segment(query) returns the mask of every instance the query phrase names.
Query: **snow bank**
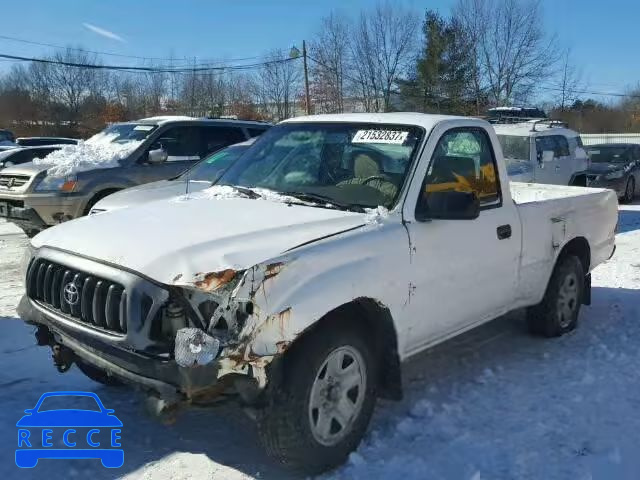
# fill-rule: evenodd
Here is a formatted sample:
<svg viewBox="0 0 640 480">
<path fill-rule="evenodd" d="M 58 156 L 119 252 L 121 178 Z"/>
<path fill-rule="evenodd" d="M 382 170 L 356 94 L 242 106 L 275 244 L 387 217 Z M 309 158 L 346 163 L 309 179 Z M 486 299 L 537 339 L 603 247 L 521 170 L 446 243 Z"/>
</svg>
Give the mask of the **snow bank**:
<svg viewBox="0 0 640 480">
<path fill-rule="evenodd" d="M 47 173 L 51 176 L 62 177 L 88 170 L 112 168 L 120 166 L 118 161 L 125 158 L 140 145 L 141 141 L 130 141 L 123 143 L 112 143 L 113 136 L 99 134 L 86 141 L 75 145 L 66 145 L 59 150 L 53 152 L 41 159 L 34 159 L 33 163 L 47 168 Z"/>
</svg>

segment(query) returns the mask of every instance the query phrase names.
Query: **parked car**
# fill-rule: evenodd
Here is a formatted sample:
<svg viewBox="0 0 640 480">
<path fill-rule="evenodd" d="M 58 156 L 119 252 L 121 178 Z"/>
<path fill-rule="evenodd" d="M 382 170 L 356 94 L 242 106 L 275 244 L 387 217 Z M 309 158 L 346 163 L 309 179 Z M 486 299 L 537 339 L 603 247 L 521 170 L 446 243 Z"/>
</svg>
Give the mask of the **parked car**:
<svg viewBox="0 0 640 480">
<path fill-rule="evenodd" d="M 0 191 L 0 216 L 18 225 L 30 236 L 52 225 L 86 215 L 99 200 L 119 190 L 146 183 L 174 177 L 182 172 L 210 153 L 230 145 L 256 136 L 268 129 L 269 125 L 261 122 L 201 119 L 169 116 L 148 118 L 133 122 L 113 124 L 90 139 L 77 145 L 68 145 L 40 160 L 3 170 L 0 174 L 0 182 L 9 177 L 20 179 L 21 186 Z"/>
<path fill-rule="evenodd" d="M 636 195 L 640 178 L 640 144 L 615 144 L 601 144 L 591 145 L 586 149 L 591 161 L 591 165 L 587 172 L 587 185 L 602 188 L 610 188 L 616 192 L 621 201 L 628 203 L 632 202 Z"/>
<path fill-rule="evenodd" d="M 16 143 L 21 146 L 36 146 L 59 145 L 75 145 L 80 141 L 77 139 L 62 137 L 20 137 L 16 139 Z"/>
<path fill-rule="evenodd" d="M 567 128 L 564 124 L 551 120 L 531 120 L 520 123 L 504 124 L 493 124 L 505 158 L 509 177 L 512 181 L 531 182 L 549 184 L 586 186 L 586 171 L 589 165 L 589 160 L 578 133 Z"/>
<path fill-rule="evenodd" d="M 14 134 L 10 131 L 5 129 L 0 129 L 0 146 L 12 145 L 15 144 L 15 138 Z"/>
<path fill-rule="evenodd" d="M 212 154 L 198 163 L 188 170 L 174 178 L 145 184 L 119 191 L 108 196 L 97 202 L 91 210 L 90 214 L 100 213 L 165 198 L 169 198 L 189 193 L 200 191 L 213 185 L 224 171 L 245 152 L 256 139 L 252 138 L 244 142 L 227 147 Z"/>
<path fill-rule="evenodd" d="M 56 363 L 63 372 L 76 360 L 103 372 L 93 379 L 105 383 L 121 380 L 145 389 L 158 410 L 213 400 L 218 395 L 235 393 L 254 413 L 268 452 L 284 463 L 314 473 L 342 463 L 364 435 L 377 398 L 401 398 L 401 363 L 417 353 L 512 310 L 526 307 L 530 331 L 551 338 L 576 329 L 581 304 L 590 303 L 590 272 L 613 254 L 618 213 L 616 196 L 611 190 L 509 182 L 497 138 L 490 124 L 480 119 L 406 113 L 323 115 L 290 119 L 269 130 L 224 173 L 215 186 L 186 198 L 161 200 L 80 219 L 46 230 L 32 240 L 24 262 L 26 292 L 17 309 L 22 319 L 37 327 L 38 344 L 52 346 Z"/>
<path fill-rule="evenodd" d="M 36 147 L 14 148 L 0 151 L 0 171 L 1 169 L 30 162 L 37 158 L 43 158 L 52 152 L 61 148 L 57 146 L 47 146 L 45 147 Z M 7 183 L 8 179 L 6 176 L 4 179 L 0 179 L 0 186 Z"/>
</svg>

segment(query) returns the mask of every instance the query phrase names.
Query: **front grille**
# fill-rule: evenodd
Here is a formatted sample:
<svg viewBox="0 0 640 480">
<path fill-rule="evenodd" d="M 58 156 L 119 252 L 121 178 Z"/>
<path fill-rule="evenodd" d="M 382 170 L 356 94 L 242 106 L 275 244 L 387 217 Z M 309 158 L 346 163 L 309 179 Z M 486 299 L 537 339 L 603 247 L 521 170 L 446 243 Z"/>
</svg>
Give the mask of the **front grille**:
<svg viewBox="0 0 640 480">
<path fill-rule="evenodd" d="M 19 175 L 11 175 L 5 174 L 7 175 L 0 175 L 0 186 L 10 188 L 15 188 L 24 186 L 28 182 L 30 178 L 29 176 Z"/>
<path fill-rule="evenodd" d="M 127 302 L 127 297 L 125 289 L 121 284 L 61 265 L 39 257 L 31 263 L 27 275 L 27 296 L 45 307 L 68 318 L 95 328 L 119 334 L 125 334 L 127 330 L 126 308 Z"/>
</svg>

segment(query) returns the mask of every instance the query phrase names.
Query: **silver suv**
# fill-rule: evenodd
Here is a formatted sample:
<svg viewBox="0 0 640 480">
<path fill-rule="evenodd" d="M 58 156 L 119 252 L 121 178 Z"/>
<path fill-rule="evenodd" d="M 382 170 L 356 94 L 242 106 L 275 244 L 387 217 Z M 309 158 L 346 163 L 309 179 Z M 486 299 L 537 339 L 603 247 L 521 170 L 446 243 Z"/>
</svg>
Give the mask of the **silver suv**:
<svg viewBox="0 0 640 480">
<path fill-rule="evenodd" d="M 77 145 L 68 145 L 39 161 L 5 169 L 0 174 L 0 217 L 18 225 L 30 236 L 49 226 L 86 215 L 99 200 L 119 190 L 146 183 L 175 177 L 209 154 L 222 148 L 260 135 L 270 127 L 267 123 L 221 119 L 199 119 L 187 117 L 154 117 L 131 122 L 113 124 L 87 141 Z"/>
</svg>

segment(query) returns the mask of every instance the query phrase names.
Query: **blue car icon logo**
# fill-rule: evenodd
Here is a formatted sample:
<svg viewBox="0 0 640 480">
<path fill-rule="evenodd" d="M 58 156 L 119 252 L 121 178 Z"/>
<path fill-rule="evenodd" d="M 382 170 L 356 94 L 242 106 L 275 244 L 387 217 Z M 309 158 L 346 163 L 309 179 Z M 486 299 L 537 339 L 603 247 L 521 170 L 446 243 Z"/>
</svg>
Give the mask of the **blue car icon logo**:
<svg viewBox="0 0 640 480">
<path fill-rule="evenodd" d="M 18 447 L 15 452 L 15 464 L 21 468 L 34 468 L 40 459 L 100 459 L 105 468 L 120 468 L 124 462 L 124 452 L 120 444 L 122 423 L 114 414 L 114 410 L 106 409 L 96 394 L 91 392 L 66 391 L 45 393 L 40 398 L 34 408 L 25 410 L 25 415 L 17 422 L 18 432 Z"/>
</svg>

